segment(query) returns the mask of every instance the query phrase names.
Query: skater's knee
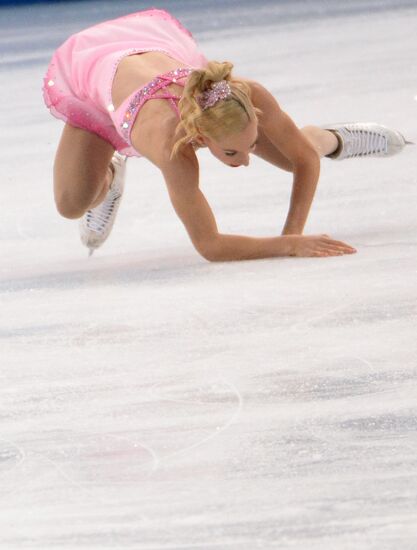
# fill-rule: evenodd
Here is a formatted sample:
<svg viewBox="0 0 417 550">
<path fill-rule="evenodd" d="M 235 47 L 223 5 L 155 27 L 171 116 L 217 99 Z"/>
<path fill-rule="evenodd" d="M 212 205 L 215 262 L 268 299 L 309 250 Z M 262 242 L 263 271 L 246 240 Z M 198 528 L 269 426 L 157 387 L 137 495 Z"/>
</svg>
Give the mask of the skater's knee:
<svg viewBox="0 0 417 550">
<path fill-rule="evenodd" d="M 83 216 L 85 212 L 86 208 L 81 208 L 77 205 L 72 205 L 67 202 L 56 201 L 56 207 L 59 214 L 64 217 L 68 219 L 77 219 Z"/>
<path fill-rule="evenodd" d="M 102 193 L 103 188 L 107 185 L 107 179 L 103 180 L 102 174 L 89 174 L 85 177 L 80 177 L 77 173 L 77 177 L 67 177 L 55 172 L 54 175 L 54 195 L 56 206 L 58 211 L 63 217 L 71 219 L 81 218 Z"/>
<path fill-rule="evenodd" d="M 76 219 L 81 217 L 89 207 L 93 201 L 97 193 L 97 189 L 93 186 L 87 183 L 83 184 L 75 180 L 71 182 L 63 180 L 64 179 L 55 178 L 54 187 L 54 196 L 56 207 L 60 215 L 69 219 Z"/>
<path fill-rule="evenodd" d="M 55 202 L 58 213 L 62 216 L 69 219 L 76 219 L 82 217 L 88 207 L 81 204 L 72 197 L 64 193 L 59 194 L 55 193 Z"/>
</svg>

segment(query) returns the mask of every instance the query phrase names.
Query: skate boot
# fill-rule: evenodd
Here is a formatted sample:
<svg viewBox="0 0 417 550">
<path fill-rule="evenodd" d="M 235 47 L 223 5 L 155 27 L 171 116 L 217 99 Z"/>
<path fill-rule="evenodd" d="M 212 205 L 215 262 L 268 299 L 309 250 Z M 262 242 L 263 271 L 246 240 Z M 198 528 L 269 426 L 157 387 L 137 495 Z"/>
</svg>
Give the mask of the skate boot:
<svg viewBox="0 0 417 550">
<path fill-rule="evenodd" d="M 340 123 L 321 127 L 334 133 L 339 141 L 339 145 L 335 152 L 326 156 L 333 159 L 342 160 L 347 158 L 360 157 L 385 157 L 392 156 L 400 152 L 406 144 L 411 144 L 399 132 L 375 123 Z"/>
<path fill-rule="evenodd" d="M 120 203 L 124 188 L 126 164 L 126 158 L 115 151 L 111 161 L 114 171 L 113 180 L 104 200 L 97 206 L 87 211 L 81 219 L 79 224 L 80 236 L 82 242 L 89 250 L 89 257 L 93 254 L 94 250 L 100 247 L 108 237 L 112 229 Z"/>
</svg>

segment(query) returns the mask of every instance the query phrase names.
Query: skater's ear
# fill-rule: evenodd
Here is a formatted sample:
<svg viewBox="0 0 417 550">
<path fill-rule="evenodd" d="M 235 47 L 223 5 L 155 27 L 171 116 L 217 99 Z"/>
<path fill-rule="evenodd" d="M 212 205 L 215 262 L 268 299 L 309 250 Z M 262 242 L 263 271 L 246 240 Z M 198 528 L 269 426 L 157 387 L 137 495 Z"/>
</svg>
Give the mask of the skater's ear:
<svg viewBox="0 0 417 550">
<path fill-rule="evenodd" d="M 202 146 L 206 146 L 207 145 L 207 141 L 205 137 L 201 134 L 197 134 L 194 138 L 193 141 L 195 141 L 198 145 Z"/>
</svg>

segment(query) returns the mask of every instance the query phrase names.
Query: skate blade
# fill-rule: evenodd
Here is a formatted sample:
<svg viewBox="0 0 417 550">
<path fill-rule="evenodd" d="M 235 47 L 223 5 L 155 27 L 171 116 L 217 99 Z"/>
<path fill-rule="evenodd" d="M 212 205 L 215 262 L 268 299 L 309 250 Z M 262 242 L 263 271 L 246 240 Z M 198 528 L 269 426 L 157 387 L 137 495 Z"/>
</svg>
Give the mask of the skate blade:
<svg viewBox="0 0 417 550">
<path fill-rule="evenodd" d="M 88 257 L 91 257 L 93 254 L 95 250 L 94 248 L 89 248 Z"/>
</svg>

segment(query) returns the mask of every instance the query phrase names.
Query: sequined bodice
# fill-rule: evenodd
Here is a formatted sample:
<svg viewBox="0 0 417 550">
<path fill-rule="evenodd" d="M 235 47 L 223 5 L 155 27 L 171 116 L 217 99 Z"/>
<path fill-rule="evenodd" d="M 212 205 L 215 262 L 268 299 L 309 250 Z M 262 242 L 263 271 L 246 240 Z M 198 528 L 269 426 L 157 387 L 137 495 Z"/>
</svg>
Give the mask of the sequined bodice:
<svg viewBox="0 0 417 550">
<path fill-rule="evenodd" d="M 130 135 L 134 121 L 145 102 L 151 99 L 167 99 L 179 117 L 179 112 L 177 103 L 181 97 L 166 91 L 162 93 L 156 93 L 173 83 L 183 86 L 185 85 L 184 79 L 186 79 L 192 71 L 192 68 L 179 68 L 157 76 L 150 82 L 127 98 L 118 109 L 124 110 L 124 114 L 121 113 L 122 118 L 120 119 L 121 133 L 129 144 L 131 144 Z"/>
</svg>

